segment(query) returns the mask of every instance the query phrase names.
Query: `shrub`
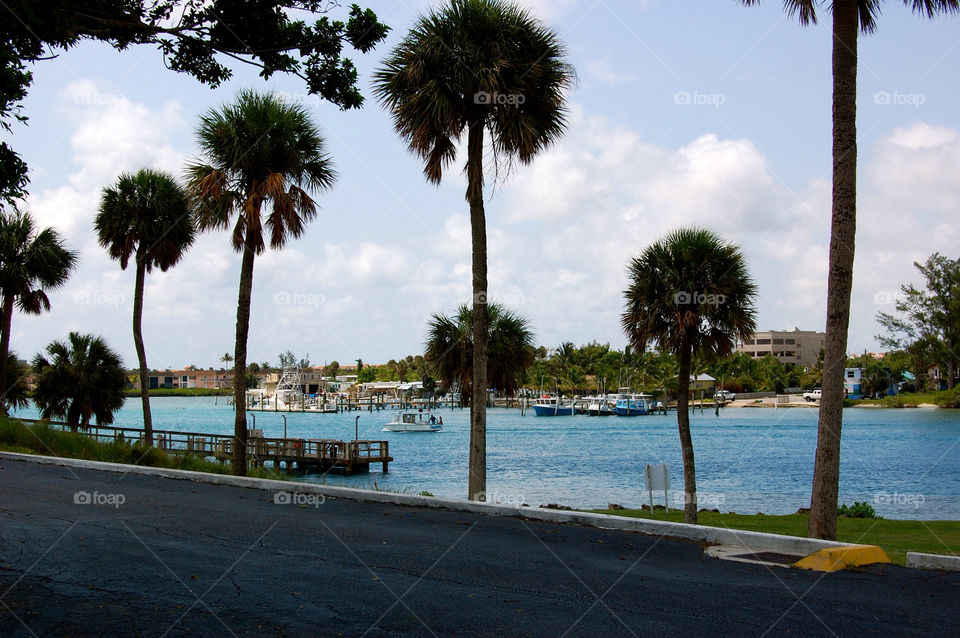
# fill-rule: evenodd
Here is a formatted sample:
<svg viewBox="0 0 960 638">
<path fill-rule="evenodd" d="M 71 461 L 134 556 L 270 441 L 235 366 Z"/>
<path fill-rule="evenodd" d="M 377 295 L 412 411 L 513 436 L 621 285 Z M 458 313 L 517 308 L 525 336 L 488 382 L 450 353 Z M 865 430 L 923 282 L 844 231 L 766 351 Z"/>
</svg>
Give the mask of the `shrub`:
<svg viewBox="0 0 960 638">
<path fill-rule="evenodd" d="M 878 515 L 873 507 L 869 503 L 857 501 L 851 506 L 847 506 L 844 502 L 838 509 L 838 516 L 843 516 L 851 518 L 869 518 L 874 519 L 883 517 Z"/>
</svg>

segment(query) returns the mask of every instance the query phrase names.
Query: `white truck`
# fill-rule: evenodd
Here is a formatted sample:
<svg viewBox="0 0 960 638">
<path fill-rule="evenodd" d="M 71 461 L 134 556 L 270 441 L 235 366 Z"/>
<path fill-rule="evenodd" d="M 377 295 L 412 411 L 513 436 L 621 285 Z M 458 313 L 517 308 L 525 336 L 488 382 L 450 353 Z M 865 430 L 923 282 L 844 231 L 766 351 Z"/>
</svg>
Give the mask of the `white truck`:
<svg viewBox="0 0 960 638">
<path fill-rule="evenodd" d="M 821 400 L 822 389 L 816 389 L 811 391 L 806 392 L 802 395 L 805 401 L 810 402 L 817 402 Z"/>
<path fill-rule="evenodd" d="M 718 390 L 715 394 L 715 399 L 720 402 L 727 402 L 734 401 L 736 397 L 735 393 L 725 390 Z"/>
</svg>

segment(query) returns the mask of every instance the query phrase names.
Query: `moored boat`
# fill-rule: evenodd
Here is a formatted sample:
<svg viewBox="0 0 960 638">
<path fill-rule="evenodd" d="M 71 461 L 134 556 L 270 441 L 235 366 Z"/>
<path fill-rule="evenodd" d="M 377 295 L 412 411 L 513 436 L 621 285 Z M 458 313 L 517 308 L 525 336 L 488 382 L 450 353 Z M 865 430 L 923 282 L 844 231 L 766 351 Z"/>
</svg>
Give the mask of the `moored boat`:
<svg viewBox="0 0 960 638">
<path fill-rule="evenodd" d="M 396 413 L 391 421 L 384 425 L 383 431 L 398 432 L 438 432 L 442 430 L 442 416 L 438 418 L 436 415 L 430 414 L 425 415 L 422 411 L 418 412 L 412 412 L 406 411 Z"/>
<path fill-rule="evenodd" d="M 614 409 L 617 416 L 638 416 L 648 414 L 651 410 L 650 395 L 639 393 L 629 394 L 623 393 L 617 398 Z"/>
<path fill-rule="evenodd" d="M 533 406 L 536 416 L 572 416 L 574 412 L 573 402 L 565 401 L 559 397 L 554 397 L 547 395 L 543 395 Z"/>
</svg>

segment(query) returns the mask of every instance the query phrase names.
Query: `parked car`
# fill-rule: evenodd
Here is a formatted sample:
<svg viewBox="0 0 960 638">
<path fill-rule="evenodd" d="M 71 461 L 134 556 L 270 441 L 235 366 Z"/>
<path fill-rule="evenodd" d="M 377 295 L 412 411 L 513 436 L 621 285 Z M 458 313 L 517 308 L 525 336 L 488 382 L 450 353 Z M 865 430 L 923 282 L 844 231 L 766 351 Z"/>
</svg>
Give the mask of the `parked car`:
<svg viewBox="0 0 960 638">
<path fill-rule="evenodd" d="M 815 390 L 803 393 L 803 398 L 808 402 L 815 402 L 821 400 L 822 389 L 816 389 Z"/>
<path fill-rule="evenodd" d="M 729 391 L 723 390 L 718 390 L 715 394 L 715 399 L 722 402 L 734 401 L 736 397 L 735 393 Z"/>
</svg>

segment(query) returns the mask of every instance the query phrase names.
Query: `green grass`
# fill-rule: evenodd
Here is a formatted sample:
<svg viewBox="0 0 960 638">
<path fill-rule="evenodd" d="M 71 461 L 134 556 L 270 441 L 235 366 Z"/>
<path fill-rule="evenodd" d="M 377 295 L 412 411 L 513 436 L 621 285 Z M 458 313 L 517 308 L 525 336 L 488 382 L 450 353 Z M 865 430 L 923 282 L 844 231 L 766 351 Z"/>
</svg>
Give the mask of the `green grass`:
<svg viewBox="0 0 960 638">
<path fill-rule="evenodd" d="M 17 420 L 0 416 L 0 450 L 4 451 L 119 463 L 145 466 L 223 474 L 231 474 L 231 467 L 224 463 L 210 461 L 193 455 L 170 454 L 155 448 L 148 449 L 140 445 L 127 442 L 101 442 L 83 434 L 63 430 L 45 423 L 27 425 Z M 266 468 L 249 468 L 248 476 L 273 479 L 285 479 L 285 474 Z"/>
<path fill-rule="evenodd" d="M 952 555 L 960 554 L 960 521 L 925 521 L 851 518 L 839 517 L 837 541 L 881 546 L 894 563 L 904 564 L 907 551 Z M 755 515 L 728 513 L 698 512 L 698 523 L 707 526 L 803 537 L 807 536 L 808 516 L 803 514 L 777 516 L 760 514 Z M 677 522 L 683 522 L 683 511 L 672 510 L 668 513 L 657 511 L 652 515 L 648 511 L 628 510 L 591 510 L 596 513 Z"/>
<path fill-rule="evenodd" d="M 200 388 L 159 388 L 149 390 L 150 397 L 159 396 L 161 397 L 166 396 L 191 397 L 198 396 L 233 396 L 233 390 L 228 388 L 224 389 Z M 140 397 L 140 391 L 133 389 L 124 390 L 124 395 L 128 397 Z"/>
<path fill-rule="evenodd" d="M 880 399 L 863 399 L 850 401 L 850 405 L 874 405 L 891 408 L 900 408 L 922 404 L 932 404 L 946 408 L 955 408 L 960 407 L 960 392 L 945 390 L 916 393 L 901 393 L 897 395 L 884 397 Z"/>
</svg>

